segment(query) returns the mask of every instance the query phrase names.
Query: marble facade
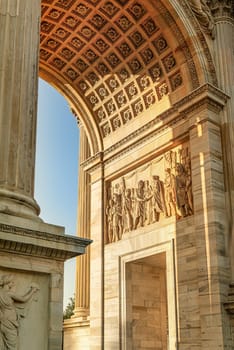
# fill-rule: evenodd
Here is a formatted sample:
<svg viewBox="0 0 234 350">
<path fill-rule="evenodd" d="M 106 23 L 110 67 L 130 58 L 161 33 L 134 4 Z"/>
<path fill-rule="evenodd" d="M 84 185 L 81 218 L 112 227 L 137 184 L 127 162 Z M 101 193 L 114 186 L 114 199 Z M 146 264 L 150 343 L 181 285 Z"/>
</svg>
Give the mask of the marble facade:
<svg viewBox="0 0 234 350">
<path fill-rule="evenodd" d="M 78 234 L 86 243 L 92 241 L 87 254 L 77 258 L 77 274 L 75 316 L 64 323 L 64 346 L 65 350 L 165 349 L 170 350 L 233 349 L 234 339 L 234 282 L 233 243 L 234 172 L 233 19 L 233 4 L 231 0 L 138 1 L 132 0 L 82 0 L 38 0 L 23 10 L 23 0 L 14 0 L 10 4 L 4 1 L 0 4 L 2 48 L 5 53 L 0 59 L 3 75 L 0 88 L 1 136 L 1 161 L 3 165 L 0 171 L 0 213 L 38 222 L 39 209 L 33 198 L 33 167 L 35 128 L 35 102 L 38 59 L 39 75 L 56 88 L 65 96 L 80 126 L 80 160 L 78 224 Z M 19 87 L 24 86 L 26 75 L 31 77 L 25 89 L 18 88 L 20 96 L 13 94 L 16 80 Z M 20 47 L 9 42 L 24 42 L 24 56 Z M 35 24 L 31 33 L 22 23 Z M 22 122 L 28 132 L 21 132 Z M 32 283 L 29 273 L 27 283 Z M 39 44 L 39 20 L 41 24 Z M 21 177 L 24 170 L 28 176 Z M 21 63 L 16 70 L 16 62 Z"/>
</svg>

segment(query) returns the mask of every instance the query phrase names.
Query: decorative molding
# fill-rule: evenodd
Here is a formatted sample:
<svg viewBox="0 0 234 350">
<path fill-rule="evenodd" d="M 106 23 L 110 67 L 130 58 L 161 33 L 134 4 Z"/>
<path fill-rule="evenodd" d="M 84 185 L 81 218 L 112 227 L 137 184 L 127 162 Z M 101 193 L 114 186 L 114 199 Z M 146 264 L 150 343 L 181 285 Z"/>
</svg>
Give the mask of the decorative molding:
<svg viewBox="0 0 234 350">
<path fill-rule="evenodd" d="M 45 232 L 32 230 L 0 223 L 0 251 L 7 251 L 13 253 L 21 254 L 30 256 L 32 255 L 41 257 L 52 258 L 50 257 L 60 260 L 64 260 L 84 253 L 86 248 L 92 241 L 88 239 L 69 236 L 52 234 Z"/>
<path fill-rule="evenodd" d="M 160 12 L 170 28 L 173 28 L 173 32 L 178 41 L 179 42 L 182 49 L 187 62 L 192 83 L 193 89 L 195 89 L 199 86 L 199 82 L 197 73 L 194 61 L 193 60 L 192 56 L 187 43 L 182 33 L 170 13 L 166 8 L 161 0 L 159 0 L 158 8 Z"/>
<path fill-rule="evenodd" d="M 205 0 L 188 0 L 188 2 L 201 27 L 204 32 L 214 37 L 214 20 L 209 6 L 208 5 L 209 1 Z"/>
<path fill-rule="evenodd" d="M 196 32 L 196 34 L 202 46 L 202 48 L 206 58 L 208 71 L 210 76 L 207 77 L 208 83 L 210 83 L 218 87 L 218 83 L 216 71 L 213 59 L 205 37 L 204 34 L 201 29 L 198 22 L 194 16 L 191 16 L 191 9 L 188 5 L 187 1 L 185 0 L 181 0 L 180 3 L 187 15 Z"/>
</svg>

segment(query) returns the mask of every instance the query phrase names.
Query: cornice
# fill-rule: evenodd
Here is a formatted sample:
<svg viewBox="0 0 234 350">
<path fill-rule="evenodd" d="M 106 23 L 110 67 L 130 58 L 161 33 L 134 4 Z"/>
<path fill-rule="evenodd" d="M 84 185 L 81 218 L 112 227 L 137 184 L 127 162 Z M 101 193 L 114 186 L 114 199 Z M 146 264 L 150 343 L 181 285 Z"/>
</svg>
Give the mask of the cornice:
<svg viewBox="0 0 234 350">
<path fill-rule="evenodd" d="M 0 251 L 4 252 L 15 253 L 23 255 L 40 257 L 43 258 L 47 258 L 64 261 L 68 259 L 85 253 L 85 249 L 92 241 L 88 239 L 64 235 L 51 234 L 47 232 L 38 231 L 10 225 L 0 223 Z"/>
</svg>

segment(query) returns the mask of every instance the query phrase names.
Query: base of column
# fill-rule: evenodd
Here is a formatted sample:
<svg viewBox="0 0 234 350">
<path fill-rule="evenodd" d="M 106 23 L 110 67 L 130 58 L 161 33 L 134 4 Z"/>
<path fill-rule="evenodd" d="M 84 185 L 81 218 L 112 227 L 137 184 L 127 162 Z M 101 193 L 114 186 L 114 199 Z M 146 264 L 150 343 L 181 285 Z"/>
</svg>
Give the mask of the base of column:
<svg viewBox="0 0 234 350">
<path fill-rule="evenodd" d="M 89 319 L 90 311 L 88 308 L 77 307 L 79 308 L 75 308 L 74 312 L 74 316 L 73 314 L 72 318 L 75 318 L 80 321 L 85 321 Z"/>
<path fill-rule="evenodd" d="M 38 221 L 43 221 L 38 216 L 40 213 L 40 208 L 36 201 L 32 198 L 28 196 L 11 191 L 3 189 L 0 189 L 0 213 L 2 213 L 13 216 L 19 217 L 26 218 Z"/>
</svg>

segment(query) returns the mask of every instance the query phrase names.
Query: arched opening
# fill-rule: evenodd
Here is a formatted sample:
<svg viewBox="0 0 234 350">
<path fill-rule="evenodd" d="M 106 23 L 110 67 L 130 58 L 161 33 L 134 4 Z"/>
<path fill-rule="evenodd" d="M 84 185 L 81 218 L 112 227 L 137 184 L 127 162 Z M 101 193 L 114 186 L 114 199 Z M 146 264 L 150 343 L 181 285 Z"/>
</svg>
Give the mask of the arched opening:
<svg viewBox="0 0 234 350">
<path fill-rule="evenodd" d="M 112 271 L 112 265 L 117 264 L 114 251 L 119 249 L 111 246 L 117 241 L 121 244 L 121 236 L 113 240 L 105 222 L 110 219 L 110 230 L 115 221 L 113 211 L 119 209 L 118 226 L 124 225 L 122 206 L 124 175 L 128 180 L 127 185 L 133 187 L 131 192 L 136 204 L 136 174 L 140 165 L 144 168 L 141 175 L 149 184 L 153 174 L 147 162 L 153 160 L 158 172 L 164 162 L 163 152 L 174 153 L 173 147 L 189 141 L 189 134 L 187 129 L 182 136 L 178 136 L 181 131 L 177 132 L 175 118 L 183 120 L 183 114 L 180 109 L 189 95 L 205 83 L 216 81 L 212 59 L 200 28 L 196 26 L 191 10 L 186 2 L 144 1 L 123 0 L 103 1 L 79 1 L 42 1 L 40 61 L 40 75 L 57 88 L 67 97 L 72 108 L 82 123 L 91 149 L 91 159 L 84 158 L 84 172 L 91 172 L 91 220 L 83 222 L 79 234 L 87 229 L 87 222 L 91 227 L 94 243 L 92 248 L 91 295 L 91 331 L 95 335 L 91 338 L 94 343 L 97 336 L 97 346 L 110 348 L 119 344 L 117 325 L 122 317 L 113 305 L 124 302 L 119 296 L 118 282 L 123 278 L 117 269 Z M 85 304 L 83 296 L 89 288 L 89 275 L 80 271 L 80 311 L 77 315 L 82 316 L 82 308 Z M 175 321 L 173 311 L 163 314 L 162 318 L 170 317 L 168 333 L 171 338 L 170 350 L 175 339 Z M 171 302 L 167 309 L 173 310 L 175 304 L 173 289 L 173 273 L 168 275 L 169 282 L 167 293 Z M 107 202 L 112 200 L 109 188 L 110 183 L 119 197 L 119 204 L 107 206 Z M 134 231 L 128 227 L 126 236 L 138 235 L 137 224 Z M 161 335 L 165 346 L 166 329 Z M 72 346 L 72 335 L 67 343 L 67 347 Z M 150 225 L 142 225 L 141 229 L 149 230 Z M 165 128 L 165 136 L 156 137 Z M 130 155 L 123 155 L 130 153 L 131 148 L 137 150 Z M 112 308 L 115 313 L 115 322 L 111 314 Z M 205 53 L 204 57 L 199 54 L 202 49 Z M 183 152 L 177 152 L 179 160 Z M 144 246 L 137 246 L 136 251 Z M 85 198 L 82 205 L 85 209 Z M 87 262 L 80 267 L 88 266 Z M 169 255 L 173 255 L 171 247 Z M 128 324 L 134 323 L 132 318 Z"/>
<path fill-rule="evenodd" d="M 139 315 L 146 315 L 150 310 L 146 299 L 142 314 L 131 315 L 142 306 L 138 302 L 127 309 L 121 296 L 148 298 L 146 291 L 134 270 L 152 264 L 153 270 L 148 274 L 147 283 L 159 272 L 160 257 L 163 253 L 161 281 L 154 284 L 154 290 L 160 284 L 166 288 L 166 299 L 161 294 L 156 302 L 150 288 L 149 303 L 164 304 L 160 318 L 166 325 L 163 332 L 157 331 L 163 345 L 168 334 L 170 350 L 181 348 L 231 348 L 231 338 L 226 331 L 232 321 L 222 305 L 227 304 L 227 312 L 233 312 L 233 299 L 227 302 L 230 269 L 224 244 L 227 235 L 225 195 L 223 172 L 233 178 L 231 153 L 231 166 L 223 171 L 223 155 L 233 149 L 232 124 L 233 106 L 224 109 L 228 97 L 218 88 L 232 85 L 233 65 L 222 67 L 223 62 L 230 63 L 232 9 L 231 1 L 127 0 L 46 0 L 29 2 L 26 8 L 23 0 L 10 1 L 2 1 L 0 7 L 0 45 L 4 54 L 0 56 L 0 61 L 3 65 L 0 97 L 1 123 L 0 212 L 9 218 L 1 223 L 2 230 L 13 245 L 7 245 L 3 236 L 4 254 L 14 254 L 14 259 L 5 259 L 5 268 L 20 269 L 25 278 L 28 272 L 47 275 L 46 297 L 50 308 L 47 315 L 48 322 L 49 347 L 54 347 L 54 341 L 61 329 L 62 319 L 58 322 L 58 312 L 62 304 L 58 298 L 63 278 L 63 260 L 85 251 L 73 251 L 76 242 L 91 242 L 83 239 L 67 238 L 62 231 L 40 221 L 39 208 L 34 198 L 35 113 L 38 75 L 38 25 L 41 14 L 40 60 L 39 75 L 62 93 L 81 122 L 83 132 L 81 212 L 82 224 L 78 231 L 79 235 L 91 234 L 93 241 L 89 262 L 88 254 L 81 260 L 79 274 L 81 284 L 77 307 L 76 321 L 67 326 L 71 335 L 78 321 L 79 333 L 86 327 L 86 333 L 78 346 L 71 341 L 76 349 L 82 348 L 84 338 L 90 342 L 85 348 L 96 349 L 118 349 L 126 343 L 126 334 L 131 339 L 131 329 L 127 332 L 125 325 L 127 319 L 131 328 Z M 217 31 L 217 40 L 213 42 L 209 25 L 214 21 Z M 133 344 L 138 341 L 138 329 L 134 329 Z M 91 192 L 91 210 L 85 206 Z M 232 137 L 224 145 L 222 134 Z M 217 85 L 214 58 L 219 81 Z M 130 279 L 125 278 L 124 273 L 133 275 Z M 133 198 L 134 206 L 127 206 Z M 54 261 L 52 274 L 49 266 Z M 22 256 L 15 254 L 19 250 Z"/>
<path fill-rule="evenodd" d="M 176 2 L 172 5 L 161 1 L 155 2 L 117 1 L 110 2 L 98 1 L 72 2 L 42 1 L 41 37 L 40 54 L 40 75 L 46 80 L 55 86 L 66 95 L 72 107 L 83 123 L 90 145 L 92 155 L 111 147 L 115 143 L 129 135 L 129 129 L 133 132 L 144 126 L 162 112 L 172 108 L 175 103 L 190 92 L 206 81 L 215 82 L 215 76 L 212 60 L 200 60 L 199 51 L 202 45 L 205 47 L 207 56 L 209 56 L 209 51 L 204 40 L 200 42 L 192 36 L 194 29 L 186 18 L 186 14 L 191 16 L 191 9 L 185 4 L 181 5 Z M 121 133 L 116 132 L 121 128 Z"/>
<path fill-rule="evenodd" d="M 40 216 L 44 222 L 51 223 L 55 225 L 64 226 L 66 234 L 72 235 L 76 235 L 77 219 L 78 185 L 79 128 L 76 120 L 70 110 L 68 104 L 62 95 L 44 81 L 39 79 L 38 111 L 37 128 L 36 164 L 35 181 L 35 198 L 40 205 L 41 212 Z M 75 258 L 65 261 L 64 282 L 64 309 L 70 297 L 73 297 L 75 290 Z"/>
</svg>

